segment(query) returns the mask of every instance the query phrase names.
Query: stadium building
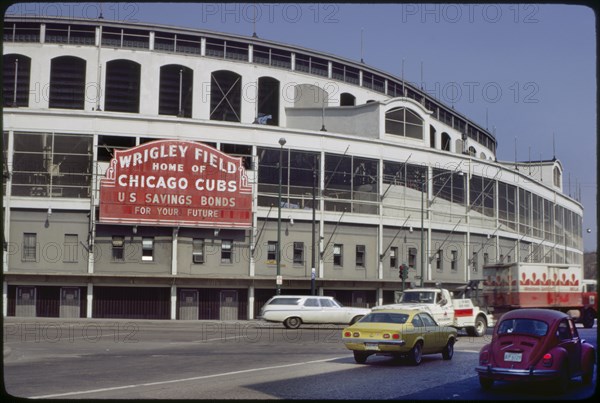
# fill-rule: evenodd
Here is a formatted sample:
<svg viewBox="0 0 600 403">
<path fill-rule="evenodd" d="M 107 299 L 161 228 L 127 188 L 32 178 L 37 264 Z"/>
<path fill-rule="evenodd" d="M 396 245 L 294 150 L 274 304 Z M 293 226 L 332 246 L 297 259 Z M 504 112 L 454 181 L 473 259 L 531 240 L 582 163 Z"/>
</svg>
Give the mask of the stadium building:
<svg viewBox="0 0 600 403">
<path fill-rule="evenodd" d="M 398 268 L 408 266 L 405 286 L 442 284 L 451 288 L 481 277 L 483 264 L 519 261 L 582 265 L 582 205 L 563 191 L 563 167 L 559 161 L 497 161 L 498 140 L 492 133 L 415 86 L 381 70 L 334 55 L 257 38 L 151 24 L 113 22 L 109 20 L 13 17 L 3 20 L 3 280 L 4 316 L 177 319 L 255 319 L 262 304 L 276 293 L 333 295 L 346 305 L 365 306 L 393 302 L 395 292 L 403 288 Z"/>
</svg>

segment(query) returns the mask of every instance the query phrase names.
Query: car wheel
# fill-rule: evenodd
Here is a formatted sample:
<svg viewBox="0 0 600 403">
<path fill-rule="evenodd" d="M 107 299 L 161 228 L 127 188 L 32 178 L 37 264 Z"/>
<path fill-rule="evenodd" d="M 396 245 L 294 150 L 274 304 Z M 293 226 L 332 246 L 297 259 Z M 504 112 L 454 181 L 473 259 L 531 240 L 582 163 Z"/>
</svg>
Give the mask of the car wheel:
<svg viewBox="0 0 600 403">
<path fill-rule="evenodd" d="M 584 313 L 582 321 L 584 327 L 587 328 L 592 328 L 594 324 L 595 316 L 594 312 L 590 309 L 589 309 L 584 312 Z"/>
<path fill-rule="evenodd" d="M 465 330 L 467 330 L 467 334 L 472 337 L 483 337 L 485 334 L 487 330 L 487 324 L 486 320 L 482 316 L 478 316 L 475 321 L 475 323 L 474 327 L 470 327 Z"/>
<path fill-rule="evenodd" d="M 352 325 L 359 321 L 359 320 L 363 318 L 364 315 L 360 315 L 353 317 L 351 321 L 350 320 L 350 325 Z"/>
<path fill-rule="evenodd" d="M 488 390 L 491 389 L 494 383 L 494 379 L 485 377 L 479 376 L 479 381 L 480 385 L 484 390 Z"/>
<path fill-rule="evenodd" d="M 582 379 L 582 383 L 585 385 L 589 385 L 592 383 L 594 370 L 594 364 L 592 363 L 589 367 L 584 370 L 584 372 L 581 377 Z"/>
<path fill-rule="evenodd" d="M 289 329 L 295 329 L 299 328 L 302 322 L 300 318 L 296 317 L 289 317 L 283 322 L 285 327 Z"/>
<path fill-rule="evenodd" d="M 412 364 L 416 366 L 420 364 L 422 360 L 422 344 L 421 342 L 417 342 L 410 351 L 409 354 L 409 359 Z"/>
<path fill-rule="evenodd" d="M 570 382 L 570 377 L 567 363 L 563 363 L 559 372 L 558 378 L 554 381 L 552 383 L 557 393 L 562 394 L 566 393 L 568 389 Z"/>
<path fill-rule="evenodd" d="M 361 351 L 353 351 L 354 355 L 354 360 L 355 358 L 356 363 L 361 364 L 365 364 L 367 359 L 369 355 L 368 353 Z"/>
<path fill-rule="evenodd" d="M 454 339 L 450 339 L 447 344 L 444 348 L 442 352 L 443 359 L 446 360 L 451 360 L 453 356 L 454 350 Z"/>
</svg>

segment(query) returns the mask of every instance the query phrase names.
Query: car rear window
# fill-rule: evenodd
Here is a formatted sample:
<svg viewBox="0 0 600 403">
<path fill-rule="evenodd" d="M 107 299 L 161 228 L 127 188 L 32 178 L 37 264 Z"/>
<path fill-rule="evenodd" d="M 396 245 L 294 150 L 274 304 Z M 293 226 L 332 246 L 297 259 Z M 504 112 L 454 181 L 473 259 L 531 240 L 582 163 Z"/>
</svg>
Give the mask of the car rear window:
<svg viewBox="0 0 600 403">
<path fill-rule="evenodd" d="M 395 313 L 390 313 L 378 312 L 376 313 L 372 313 L 368 314 L 361 319 L 360 322 L 383 323 L 387 323 L 402 324 L 406 323 L 407 319 L 408 319 L 409 315 L 405 314 Z"/>
<path fill-rule="evenodd" d="M 514 319 L 510 319 L 502 321 L 499 326 L 498 331 L 498 335 L 510 334 L 514 333 L 530 335 L 535 336 L 545 336 L 548 330 L 548 324 L 544 321 L 532 319 L 521 319 L 518 318 Z"/>
<path fill-rule="evenodd" d="M 268 304 L 269 305 L 297 305 L 300 299 L 301 298 L 276 298 L 271 300 Z"/>
</svg>

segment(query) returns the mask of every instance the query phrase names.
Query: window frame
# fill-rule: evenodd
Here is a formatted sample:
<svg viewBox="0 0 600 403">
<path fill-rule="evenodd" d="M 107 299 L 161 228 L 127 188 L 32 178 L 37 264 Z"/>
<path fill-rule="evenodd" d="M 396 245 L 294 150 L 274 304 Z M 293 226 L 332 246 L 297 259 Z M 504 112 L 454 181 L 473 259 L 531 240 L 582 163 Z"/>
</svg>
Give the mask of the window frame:
<svg viewBox="0 0 600 403">
<path fill-rule="evenodd" d="M 141 260 L 144 262 L 153 262 L 154 260 L 154 251 L 155 241 L 154 237 L 142 237 L 142 255 Z"/>
<path fill-rule="evenodd" d="M 192 238 L 192 262 L 195 264 L 205 264 L 205 238 Z"/>
<path fill-rule="evenodd" d="M 221 242 L 221 263 L 223 263 L 228 264 L 233 263 L 233 240 L 227 239 L 223 239 Z"/>
<path fill-rule="evenodd" d="M 23 235 L 23 241 L 22 262 L 37 262 L 37 233 L 25 232 Z"/>
</svg>

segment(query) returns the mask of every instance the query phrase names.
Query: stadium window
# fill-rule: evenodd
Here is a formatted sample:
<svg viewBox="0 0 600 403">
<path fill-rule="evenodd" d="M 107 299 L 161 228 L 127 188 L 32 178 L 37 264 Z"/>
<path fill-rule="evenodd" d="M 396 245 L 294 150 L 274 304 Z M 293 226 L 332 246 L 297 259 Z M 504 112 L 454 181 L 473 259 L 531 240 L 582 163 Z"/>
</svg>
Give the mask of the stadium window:
<svg viewBox="0 0 600 403">
<path fill-rule="evenodd" d="M 258 81 L 258 106 L 256 119 L 255 123 L 276 126 L 278 126 L 279 122 L 279 114 L 280 82 L 274 78 L 270 77 L 260 77 Z"/>
<path fill-rule="evenodd" d="M 277 258 L 277 242 L 275 241 L 268 241 L 267 248 L 268 246 L 267 253 L 267 260 L 271 261 L 275 261 Z"/>
<path fill-rule="evenodd" d="M 199 264 L 204 263 L 204 246 L 205 244 L 204 239 L 198 238 L 194 238 L 192 241 L 192 247 L 193 263 L 195 263 Z"/>
<path fill-rule="evenodd" d="M 443 252 L 440 248 L 439 251 L 438 249 L 435 256 L 436 264 L 436 270 L 441 271 L 443 270 Z"/>
<path fill-rule="evenodd" d="M 23 233 L 23 244 L 22 261 L 29 262 L 33 262 L 37 261 L 37 233 Z"/>
<path fill-rule="evenodd" d="M 142 261 L 153 261 L 154 259 L 153 255 L 154 247 L 154 238 L 152 237 L 143 237 L 142 240 Z"/>
<path fill-rule="evenodd" d="M 64 234 L 64 245 L 63 262 L 73 263 L 78 261 L 78 234 Z"/>
<path fill-rule="evenodd" d="M 210 120 L 237 122 L 241 122 L 241 92 L 242 88 L 240 75 L 230 71 L 220 70 L 222 71 L 216 71 L 211 74 L 210 107 Z"/>
<path fill-rule="evenodd" d="M 293 263 L 296 264 L 303 264 L 304 262 L 304 243 L 302 242 L 294 242 L 293 245 Z"/>
<path fill-rule="evenodd" d="M 233 241 L 231 240 L 222 240 L 221 249 L 221 263 L 232 263 L 232 249 Z"/>
<path fill-rule="evenodd" d="M 408 251 L 408 265 L 411 269 L 415 269 L 416 268 L 417 256 L 417 249 L 415 248 L 409 248 Z"/>
<path fill-rule="evenodd" d="M 478 252 L 473 252 L 472 255 L 472 270 L 476 272 L 477 270 L 478 272 Z"/>
<path fill-rule="evenodd" d="M 62 56 L 51 59 L 50 74 L 49 103 L 49 108 L 75 109 L 84 110 L 86 79 L 86 61 L 80 58 L 71 56 Z"/>
<path fill-rule="evenodd" d="M 418 114 L 413 111 L 403 107 L 394 108 L 386 112 L 385 121 L 385 133 L 396 135 L 417 139 L 423 139 L 423 121 Z"/>
<path fill-rule="evenodd" d="M 341 267 L 343 266 L 343 245 L 339 244 L 334 244 L 333 247 L 333 262 L 334 266 Z"/>
<path fill-rule="evenodd" d="M 105 102 L 105 110 L 108 111 L 120 112 L 139 113 L 140 99 L 140 78 L 141 64 L 128 60 L 119 59 L 107 62 L 106 67 Z"/>
<path fill-rule="evenodd" d="M 391 247 L 390 250 L 390 268 L 392 268 L 393 269 L 398 267 L 398 263 L 397 259 L 398 255 L 398 247 Z"/>
<path fill-rule="evenodd" d="M 193 86 L 193 72 L 190 68 L 180 65 L 166 65 L 160 67 L 159 113 L 159 115 L 170 115 L 182 117 L 191 118 L 192 114 Z"/>
<path fill-rule="evenodd" d="M 30 74 L 31 60 L 29 57 L 18 54 L 7 54 L 3 56 L 3 107 L 27 107 L 29 103 Z"/>
<path fill-rule="evenodd" d="M 356 245 L 356 266 L 359 267 L 365 267 L 365 245 Z"/>
<path fill-rule="evenodd" d="M 124 237 L 122 236 L 113 236 L 112 239 L 112 260 L 115 261 L 124 261 Z"/>
<path fill-rule="evenodd" d="M 452 250 L 451 253 L 451 270 L 453 271 L 457 271 L 458 259 L 458 251 L 456 250 Z"/>
</svg>

